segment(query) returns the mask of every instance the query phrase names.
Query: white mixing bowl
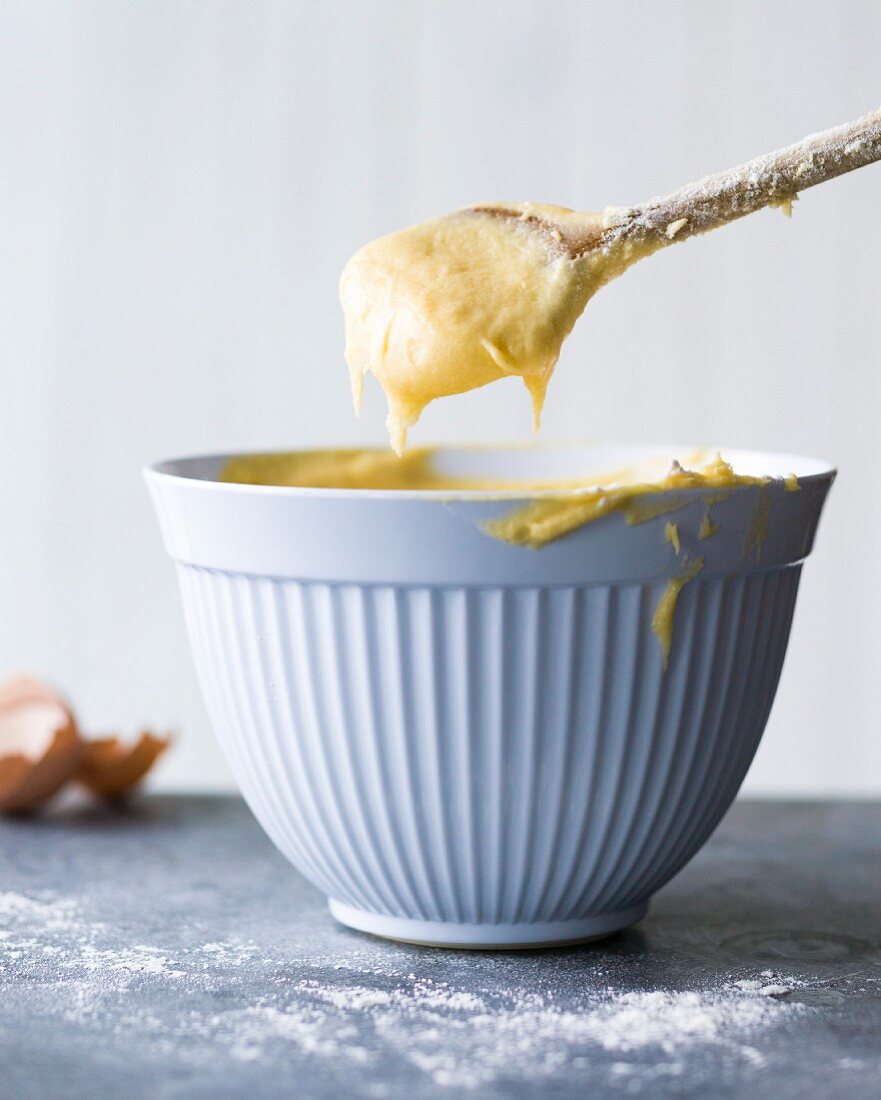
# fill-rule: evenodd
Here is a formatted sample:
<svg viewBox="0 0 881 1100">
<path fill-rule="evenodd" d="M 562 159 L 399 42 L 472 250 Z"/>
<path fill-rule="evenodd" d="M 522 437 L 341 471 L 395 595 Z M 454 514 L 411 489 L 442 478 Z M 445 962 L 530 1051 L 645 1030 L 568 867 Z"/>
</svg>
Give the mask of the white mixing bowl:
<svg viewBox="0 0 881 1100">
<path fill-rule="evenodd" d="M 792 456 L 725 451 L 738 473 L 798 477 L 800 491 L 788 491 L 782 480 L 734 489 L 721 501 L 718 490 L 680 490 L 657 502 L 678 509 L 631 527 L 616 513 L 534 551 L 487 536 L 481 525 L 525 502 L 521 493 L 317 489 L 226 484 L 216 480 L 229 455 L 163 462 L 145 471 L 168 551 L 177 566 L 196 667 L 210 716 L 245 798 L 266 832 L 297 869 L 327 895 L 335 917 L 354 928 L 395 938 L 442 945 L 504 947 L 577 941 L 610 933 L 640 919 L 652 894 L 678 871 L 708 838 L 742 783 L 766 723 L 783 662 L 803 559 L 809 552 L 833 471 L 826 463 Z M 452 474 L 520 478 L 575 476 L 691 449 L 590 447 L 440 451 L 438 464 Z M 668 668 L 651 621 L 669 580 L 682 574 L 682 563 L 664 533 L 670 520 L 677 523 L 682 552 L 705 563 L 679 596 Z M 697 537 L 709 502 L 717 534 Z"/>
</svg>

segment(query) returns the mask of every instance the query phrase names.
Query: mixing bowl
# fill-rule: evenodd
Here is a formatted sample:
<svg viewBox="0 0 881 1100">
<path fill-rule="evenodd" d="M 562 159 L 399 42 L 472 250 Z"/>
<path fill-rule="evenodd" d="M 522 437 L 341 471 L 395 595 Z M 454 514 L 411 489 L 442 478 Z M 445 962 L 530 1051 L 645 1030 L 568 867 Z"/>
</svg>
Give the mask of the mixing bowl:
<svg viewBox="0 0 881 1100">
<path fill-rule="evenodd" d="M 682 490 L 644 497 L 638 524 L 613 513 L 537 550 L 513 545 L 486 534 L 483 525 L 526 503 L 524 491 L 506 493 L 294 488 L 221 483 L 217 478 L 229 455 L 165 461 L 145 471 L 168 551 L 176 564 L 196 667 L 208 713 L 245 798 L 270 838 L 301 873 L 327 895 L 334 917 L 353 928 L 397 939 L 450 946 L 507 947 L 579 941 L 608 934 L 642 918 L 651 896 L 701 848 L 737 793 L 765 727 L 783 663 L 803 560 L 809 552 L 834 471 L 823 462 L 786 455 L 725 451 L 737 472 L 774 478 L 765 486 Z M 436 461 L 445 472 L 486 477 L 565 477 L 688 453 L 689 448 L 581 447 L 441 450 Z M 698 557 L 704 566 L 679 592 L 667 665 L 652 621 L 671 580 Z M 708 510 L 717 531 L 706 538 Z M 680 546 L 670 545 L 672 520 Z"/>
</svg>

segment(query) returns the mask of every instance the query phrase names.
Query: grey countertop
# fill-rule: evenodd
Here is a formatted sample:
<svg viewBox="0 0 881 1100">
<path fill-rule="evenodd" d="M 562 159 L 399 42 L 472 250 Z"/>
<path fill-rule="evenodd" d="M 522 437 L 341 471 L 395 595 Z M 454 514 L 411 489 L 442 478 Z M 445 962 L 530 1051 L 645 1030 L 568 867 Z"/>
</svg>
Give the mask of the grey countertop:
<svg viewBox="0 0 881 1100">
<path fill-rule="evenodd" d="M 881 1095 L 881 804 L 739 803 L 694 862 L 660 894 L 641 925 L 591 947 L 503 954 L 456 952 L 383 943 L 334 925 L 321 897 L 276 854 L 239 799 L 219 797 L 152 797 L 123 812 L 79 806 L 41 818 L 0 823 L 0 1097 L 236 1097 L 513 1098 L 646 1095 L 868 1097 Z"/>
</svg>

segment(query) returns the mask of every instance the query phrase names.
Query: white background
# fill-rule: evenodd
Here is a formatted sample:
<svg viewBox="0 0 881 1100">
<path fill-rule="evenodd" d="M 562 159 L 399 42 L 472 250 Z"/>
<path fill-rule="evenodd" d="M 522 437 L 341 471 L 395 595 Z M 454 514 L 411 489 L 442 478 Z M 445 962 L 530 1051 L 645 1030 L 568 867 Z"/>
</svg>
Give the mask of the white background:
<svg viewBox="0 0 881 1100">
<path fill-rule="evenodd" d="M 141 463 L 190 451 L 382 442 L 383 406 L 372 384 L 360 423 L 351 413 L 335 284 L 346 257 L 366 239 L 467 203 L 497 199 L 548 201 L 585 208 L 632 203 L 878 106 L 881 5 L 871 2 L 630 3 L 500 0 L 416 2 L 47 2 L 4 0 L 0 22 L 0 670 L 25 667 L 47 673 L 69 690 L 90 730 L 131 730 L 146 722 L 179 730 L 179 743 L 155 779 L 165 787 L 212 788 L 230 784 L 197 694 L 171 564 L 165 559 L 139 472 Z M 803 585 L 781 689 L 747 788 L 751 793 L 881 794 L 881 510 L 876 503 L 881 375 L 881 166 L 805 193 L 791 222 L 773 211 L 655 257 L 597 296 L 564 351 L 545 410 L 543 436 L 691 442 L 786 450 L 832 459 L 841 468 Z M 529 432 L 529 402 L 515 381 L 431 407 L 411 441 L 523 438 Z"/>
</svg>

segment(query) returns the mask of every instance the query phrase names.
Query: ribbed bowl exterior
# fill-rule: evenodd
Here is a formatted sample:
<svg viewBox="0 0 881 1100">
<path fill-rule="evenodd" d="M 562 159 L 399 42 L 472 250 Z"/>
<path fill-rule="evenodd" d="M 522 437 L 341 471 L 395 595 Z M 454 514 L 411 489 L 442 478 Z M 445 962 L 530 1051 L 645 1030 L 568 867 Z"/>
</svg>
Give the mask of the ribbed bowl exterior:
<svg viewBox="0 0 881 1100">
<path fill-rule="evenodd" d="M 328 583 L 261 577 L 179 563 L 179 577 L 197 670 L 211 718 L 246 799 L 270 838 L 300 871 L 331 898 L 355 910 L 423 921 L 478 925 L 546 924 L 625 910 L 646 900 L 700 848 L 731 802 L 750 764 L 768 716 L 783 662 L 800 574 L 799 563 L 694 580 L 683 588 L 676 611 L 675 642 L 667 670 L 650 624 L 665 582 L 577 586 L 450 586 Z"/>
<path fill-rule="evenodd" d="M 734 468 L 767 478 L 723 492 L 699 487 L 643 497 L 638 515 L 610 514 L 534 551 L 488 535 L 487 524 L 530 502 L 521 496 L 318 489 L 225 484 L 219 476 L 225 455 L 166 462 L 146 472 L 167 550 L 177 565 L 197 671 L 210 716 L 246 799 L 270 837 L 297 868 L 329 897 L 333 915 L 358 929 L 420 942 L 495 947 L 572 941 L 607 933 L 641 918 L 648 898 L 700 848 L 732 801 L 749 766 L 769 714 L 786 648 L 799 579 L 834 472 L 825 463 L 793 456 L 732 452 Z M 436 459 L 474 476 L 564 476 L 689 451 L 588 446 L 542 450 L 444 450 Z M 678 591 L 668 666 L 652 624 L 660 602 Z"/>
</svg>

